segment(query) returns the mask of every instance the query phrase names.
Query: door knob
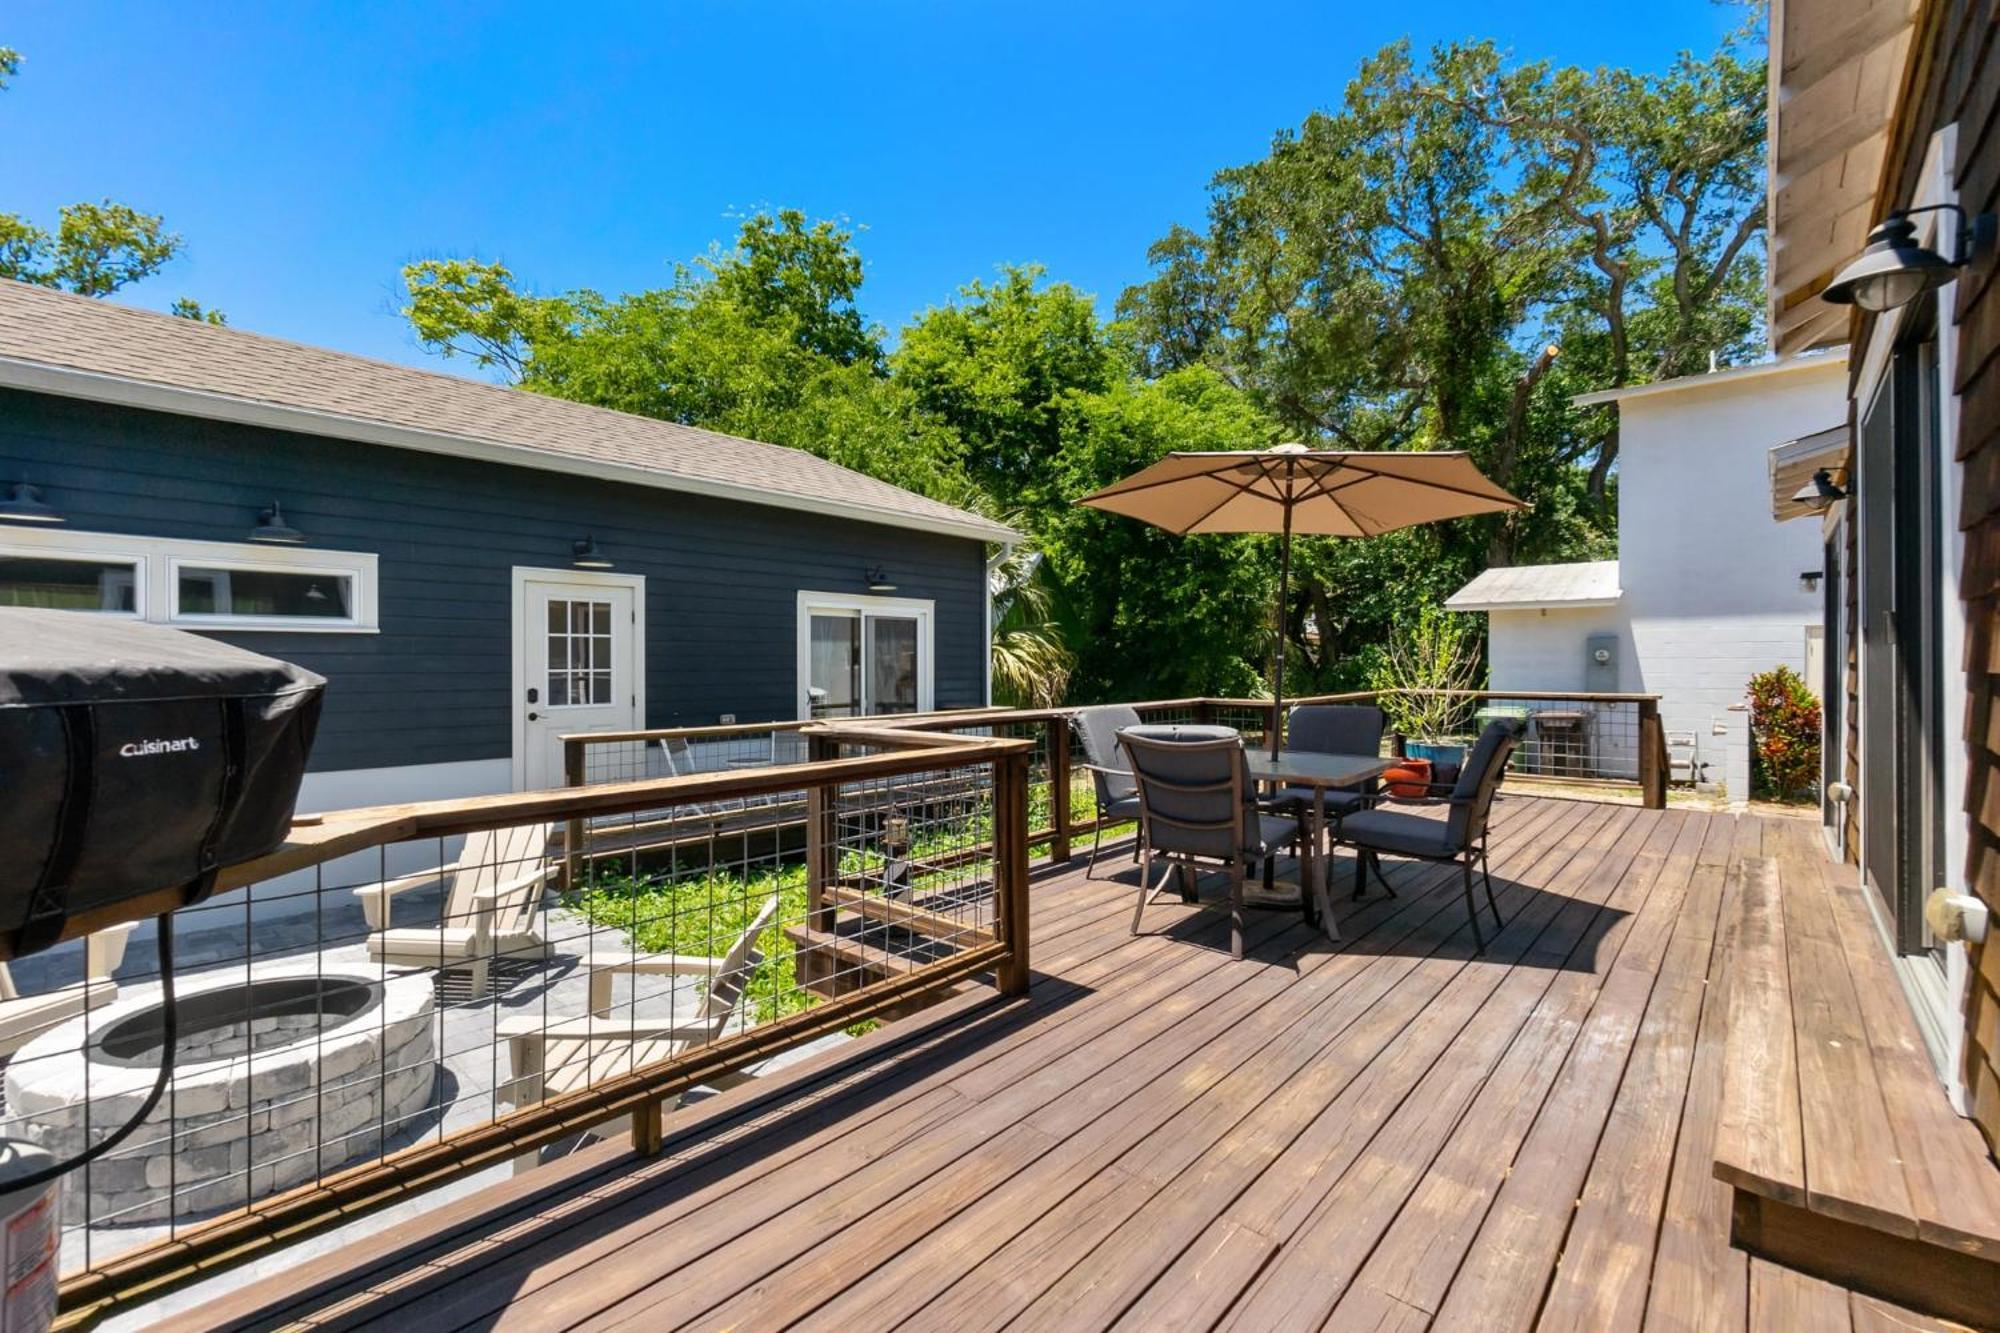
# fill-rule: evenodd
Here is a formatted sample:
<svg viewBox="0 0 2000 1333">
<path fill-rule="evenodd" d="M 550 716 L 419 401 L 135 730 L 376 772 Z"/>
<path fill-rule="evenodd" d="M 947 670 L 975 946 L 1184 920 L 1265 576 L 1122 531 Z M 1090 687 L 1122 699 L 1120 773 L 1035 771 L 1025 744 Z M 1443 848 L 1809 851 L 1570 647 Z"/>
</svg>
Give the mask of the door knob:
<svg viewBox="0 0 2000 1333">
<path fill-rule="evenodd" d="M 527 720 L 532 721 L 538 720 L 539 714 L 531 710 L 527 715 Z"/>
</svg>

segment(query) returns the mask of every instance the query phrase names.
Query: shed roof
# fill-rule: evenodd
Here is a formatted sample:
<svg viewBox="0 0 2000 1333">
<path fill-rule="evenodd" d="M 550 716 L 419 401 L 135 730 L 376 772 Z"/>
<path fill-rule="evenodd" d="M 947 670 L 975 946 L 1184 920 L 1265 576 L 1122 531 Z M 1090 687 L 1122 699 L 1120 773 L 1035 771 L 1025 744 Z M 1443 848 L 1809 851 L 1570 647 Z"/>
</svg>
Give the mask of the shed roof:
<svg viewBox="0 0 2000 1333">
<path fill-rule="evenodd" d="M 1003 525 L 794 449 L 435 372 L 425 371 L 0 279 L 0 386 L 620 481 L 989 541 L 1010 541 L 1018 535 Z"/>
<path fill-rule="evenodd" d="M 1445 602 L 1446 609 L 1457 611 L 1484 611 L 1547 608 L 1571 608 L 1615 605 L 1620 597 L 1618 560 L 1491 568 L 1478 575 Z"/>
</svg>

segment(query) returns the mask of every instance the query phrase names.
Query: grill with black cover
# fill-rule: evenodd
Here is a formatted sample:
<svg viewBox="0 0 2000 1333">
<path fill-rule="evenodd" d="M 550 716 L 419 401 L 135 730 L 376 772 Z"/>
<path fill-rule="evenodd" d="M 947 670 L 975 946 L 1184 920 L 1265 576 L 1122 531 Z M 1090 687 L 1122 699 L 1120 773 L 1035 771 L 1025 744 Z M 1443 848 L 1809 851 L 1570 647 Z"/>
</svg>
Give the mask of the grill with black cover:
<svg viewBox="0 0 2000 1333">
<path fill-rule="evenodd" d="M 159 912 L 161 890 L 178 890 L 186 903 L 207 895 L 217 867 L 268 853 L 285 840 L 318 719 L 325 681 L 301 667 L 199 636 L 133 621 L 58 611 L 0 607 L 0 957 L 32 952 L 63 938 L 65 922 L 89 912 L 93 929 L 117 920 L 116 907 L 131 903 L 130 919 Z"/>
</svg>

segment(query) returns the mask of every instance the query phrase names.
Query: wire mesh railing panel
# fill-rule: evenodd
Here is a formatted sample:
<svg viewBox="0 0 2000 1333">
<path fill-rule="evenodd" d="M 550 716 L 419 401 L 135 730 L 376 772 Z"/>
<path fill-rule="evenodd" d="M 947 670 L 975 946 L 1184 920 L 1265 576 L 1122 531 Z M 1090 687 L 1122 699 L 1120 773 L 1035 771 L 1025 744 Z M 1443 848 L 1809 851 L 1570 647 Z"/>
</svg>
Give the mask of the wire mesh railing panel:
<svg viewBox="0 0 2000 1333">
<path fill-rule="evenodd" d="M 881 743 L 837 744 L 841 764 L 822 779 L 682 782 L 594 799 L 584 854 L 564 853 L 561 818 L 508 819 L 444 802 L 449 833 L 382 843 L 257 881 L 174 913 L 175 1067 L 163 1098 L 129 1138 L 64 1180 L 62 1267 L 72 1275 L 144 1246 L 196 1234 L 210 1220 L 413 1148 L 447 1146 L 503 1117 L 712 1052 L 715 1077 L 684 1092 L 696 1097 L 859 1031 L 838 1005 L 818 1027 L 797 1021 L 825 1005 L 924 977 L 1009 932 L 997 888 L 1015 823 L 1001 818 L 1000 753 L 1020 767 L 1021 751 L 970 742 L 907 755 Z M 165 1001 L 150 922 L 132 930 L 121 961 L 98 939 L 16 963 L 19 1000 L 0 1000 L 6 1097 L 0 1135 L 31 1140 L 65 1158 L 100 1140 L 135 1112 L 158 1077 L 166 1044 Z M 518 1164 L 560 1153 L 578 1139 L 541 1134 Z M 625 1132 L 629 1114 L 576 1132 Z M 27 1022 L 20 1006 L 43 1003 L 47 1021 Z"/>
<path fill-rule="evenodd" d="M 1641 735 L 1639 704 L 1635 702 L 1580 699 L 1548 699 L 1518 700 L 1496 695 L 1482 706 L 1476 718 L 1513 717 L 1523 724 L 1522 739 L 1512 762 L 1513 770 L 1525 776 L 1595 781 L 1636 782 L 1640 777 Z"/>
<path fill-rule="evenodd" d="M 1055 815 L 1049 747 L 1050 726 L 1045 714 L 1035 713 L 1021 718 L 1002 718 L 991 721 L 942 722 L 924 729 L 977 738 L 1016 740 L 1030 744 L 1028 806 L 1030 836 L 1040 839 L 1054 827 Z"/>
<path fill-rule="evenodd" d="M 575 761 L 566 764 L 569 780 L 564 785 L 592 785 L 743 770 L 806 762 L 807 746 L 803 723 L 762 723 L 737 727 L 703 727 L 596 738 L 586 733 L 570 739 L 580 757 L 580 780 Z"/>
</svg>

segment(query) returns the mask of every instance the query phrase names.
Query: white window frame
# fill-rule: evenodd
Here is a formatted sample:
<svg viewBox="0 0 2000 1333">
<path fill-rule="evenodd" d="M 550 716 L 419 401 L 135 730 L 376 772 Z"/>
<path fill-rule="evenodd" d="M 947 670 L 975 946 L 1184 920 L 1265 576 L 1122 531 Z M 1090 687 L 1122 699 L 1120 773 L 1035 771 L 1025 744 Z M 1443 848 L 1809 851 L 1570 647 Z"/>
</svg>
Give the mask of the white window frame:
<svg viewBox="0 0 2000 1333">
<path fill-rule="evenodd" d="M 934 646 L 935 600 L 801 590 L 797 598 L 796 669 L 797 688 L 795 699 L 798 719 L 810 719 L 811 617 L 816 612 L 912 618 L 918 622 L 918 712 L 934 712 L 935 651 Z"/>
<path fill-rule="evenodd" d="M 77 612 L 141 620 L 197 630 L 305 633 L 378 633 L 378 559 L 375 553 L 242 543 L 212 542 L 0 525 L 0 555 L 129 563 L 135 567 L 135 612 Z M 351 591 L 349 615 L 343 618 L 183 614 L 178 609 L 179 570 L 184 567 L 292 573 L 348 579 Z"/>
<path fill-rule="evenodd" d="M 27 558 L 43 558 L 131 566 L 133 574 L 135 610 L 129 611 L 76 608 L 77 613 L 127 620 L 145 620 L 150 604 L 146 561 L 142 555 L 116 549 L 94 540 L 87 545 L 65 545 L 51 549 L 38 541 L 14 542 L 15 531 L 0 526 L 0 556 Z M 40 537 L 44 535 L 40 530 L 22 530 L 21 535 Z M 98 534 L 72 534 L 94 538 Z"/>
</svg>

